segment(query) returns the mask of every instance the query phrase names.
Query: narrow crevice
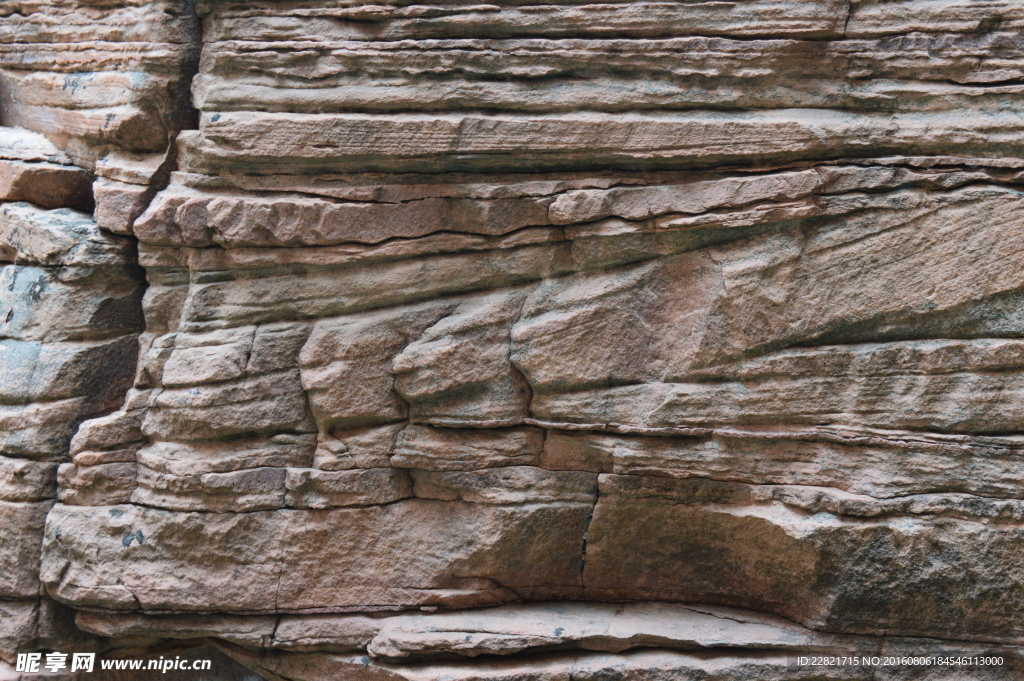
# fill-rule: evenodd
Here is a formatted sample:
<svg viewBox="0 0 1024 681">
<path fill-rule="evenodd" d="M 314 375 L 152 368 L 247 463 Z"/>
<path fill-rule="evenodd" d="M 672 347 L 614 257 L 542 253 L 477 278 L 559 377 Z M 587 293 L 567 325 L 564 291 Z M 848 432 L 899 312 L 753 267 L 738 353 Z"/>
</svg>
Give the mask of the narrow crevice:
<svg viewBox="0 0 1024 681">
<path fill-rule="evenodd" d="M 580 579 L 580 584 L 583 596 L 583 600 L 587 600 L 586 571 L 586 564 L 587 552 L 590 540 L 590 532 L 592 528 L 594 516 L 596 512 L 597 505 L 600 501 L 601 496 L 600 489 L 599 475 L 595 475 L 596 480 L 595 489 L 595 500 L 586 521 L 584 531 L 582 537 Z"/>
<path fill-rule="evenodd" d="M 278 614 L 275 619 L 274 627 L 270 635 L 269 646 L 263 646 L 264 649 L 276 647 L 278 632 L 284 619 L 285 615 L 281 614 Z M 275 603 L 278 601 L 277 597 L 275 597 Z"/>
</svg>

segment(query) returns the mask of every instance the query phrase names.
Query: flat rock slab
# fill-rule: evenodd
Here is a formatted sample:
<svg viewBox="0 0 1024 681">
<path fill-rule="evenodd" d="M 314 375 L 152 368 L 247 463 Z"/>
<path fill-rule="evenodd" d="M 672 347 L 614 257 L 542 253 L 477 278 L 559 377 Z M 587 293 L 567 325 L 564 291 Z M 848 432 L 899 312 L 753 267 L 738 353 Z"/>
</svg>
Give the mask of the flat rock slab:
<svg viewBox="0 0 1024 681">
<path fill-rule="evenodd" d="M 997 145 L 1003 154 L 1018 153 L 1024 120 L 1016 113 L 978 113 L 969 122 L 951 113 L 849 114 L 826 109 L 784 109 L 752 112 L 611 115 L 595 113 L 537 116 L 450 114 L 323 114 L 239 112 L 203 113 L 200 130 L 181 135 L 183 170 L 208 173 L 243 172 L 254 174 L 324 174 L 357 171 L 511 171 L 570 170 L 600 165 L 635 170 L 662 167 L 704 167 L 757 162 L 782 163 L 826 157 L 957 153 L 984 156 Z"/>
<path fill-rule="evenodd" d="M 768 650 L 791 649 L 795 651 L 866 654 L 877 648 L 879 641 L 868 638 L 819 634 L 804 630 L 788 621 L 726 608 L 656 604 L 623 604 L 562 603 L 518 605 L 455 613 L 389 617 L 369 644 L 368 651 L 374 657 L 399 662 L 434 654 L 451 653 L 468 657 L 483 655 L 509 655 L 571 645 L 585 650 L 614 652 L 643 647 L 690 649 L 735 647 Z"/>
<path fill-rule="evenodd" d="M 501 506 L 408 499 L 382 506 L 312 510 L 257 511 L 249 513 L 183 513 L 126 505 L 110 507 L 59 506 L 50 517 L 44 545 L 44 580 L 55 597 L 76 605 L 133 610 L 209 610 L 211 605 L 226 612 L 332 611 L 397 606 L 446 604 L 453 607 L 490 605 L 517 599 L 519 591 L 534 597 L 579 594 L 584 530 L 593 505 L 585 503 L 550 503 Z M 195 564 L 197 541 L 210 548 L 201 564 Z M 324 564 L 337 565 L 337 570 L 323 571 Z"/>
</svg>

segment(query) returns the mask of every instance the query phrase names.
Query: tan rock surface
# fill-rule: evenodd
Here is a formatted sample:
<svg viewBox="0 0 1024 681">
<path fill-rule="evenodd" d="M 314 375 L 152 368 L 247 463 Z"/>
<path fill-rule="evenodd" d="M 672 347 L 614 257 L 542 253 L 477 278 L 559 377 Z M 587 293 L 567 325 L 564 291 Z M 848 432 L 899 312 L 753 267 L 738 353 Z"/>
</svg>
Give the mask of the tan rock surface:
<svg viewBox="0 0 1024 681">
<path fill-rule="evenodd" d="M 103 436 L 71 464 L 69 446 L 78 426 L 87 419 L 109 413 L 121 406 L 133 381 L 140 332 L 146 327 L 141 307 L 146 278 L 137 264 L 137 246 L 132 239 L 111 236 L 103 227 L 129 234 L 132 211 L 112 210 L 111 192 L 93 192 L 96 175 L 104 175 L 137 193 L 153 192 L 170 142 L 187 119 L 183 76 L 196 56 L 192 43 L 196 23 L 179 3 L 15 2 L 0 6 L 0 232 L 0 458 L 0 500 L 11 520 L 0 527 L 4 588 L 0 590 L 0 660 L 14 664 L 16 653 L 38 650 L 97 650 L 98 640 L 77 630 L 67 608 L 39 595 L 38 572 L 42 527 L 36 517 L 58 497 L 72 503 L 114 503 L 127 499 L 135 487 L 134 452 Z M 24 625 L 8 624 L 8 606 L 20 608 L 14 620 Z"/>
<path fill-rule="evenodd" d="M 19 652 L 61 650 L 140 658 L 216 645 L 225 667 L 211 681 L 237 681 L 226 654 L 269 681 L 741 681 L 757 679 L 1015 679 L 1023 670 L 1024 416 L 1023 10 L 1008 0 L 740 0 L 736 2 L 359 3 L 354 0 L 7 0 L 0 12 L 0 679 L 36 680 L 11 669 Z M 1000 657 L 1000 665 L 882 664 L 875 656 Z M 807 655 L 858 657 L 849 664 L 800 664 Z"/>
<path fill-rule="evenodd" d="M 580 594 L 582 536 L 592 509 L 592 504 L 556 502 L 496 506 L 415 499 L 382 506 L 316 510 L 258 511 L 246 513 L 181 513 L 131 505 L 110 507 L 61 505 L 50 518 L 45 541 L 48 558 L 43 572 L 48 591 L 59 599 L 102 608 L 122 609 L 260 612 L 293 611 L 333 611 L 390 606 L 447 605 L 457 607 L 488 605 L 517 599 L 517 592 L 544 597 Z M 193 569 L 196 542 L 207 547 L 202 570 Z M 303 551 L 303 546 L 317 546 L 327 553 Z M 323 571 L 324 564 L 337 565 L 337 570 Z M 176 578 L 168 580 L 168 566 Z"/>
</svg>

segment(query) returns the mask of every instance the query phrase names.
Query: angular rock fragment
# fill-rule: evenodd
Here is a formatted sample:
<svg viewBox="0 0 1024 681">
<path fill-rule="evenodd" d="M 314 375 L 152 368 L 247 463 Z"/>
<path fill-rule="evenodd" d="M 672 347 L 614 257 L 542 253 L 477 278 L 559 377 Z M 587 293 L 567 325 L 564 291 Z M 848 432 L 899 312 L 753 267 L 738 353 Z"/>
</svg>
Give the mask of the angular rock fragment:
<svg viewBox="0 0 1024 681">
<path fill-rule="evenodd" d="M 382 424 L 406 418 L 407 407 L 394 390 L 395 379 L 391 369 L 394 358 L 410 342 L 454 307 L 453 303 L 437 302 L 380 313 L 367 313 L 318 322 L 300 356 L 303 388 L 309 392 L 310 403 L 323 429 L 351 428 Z"/>
<path fill-rule="evenodd" d="M 54 209 L 65 207 L 80 209 L 88 209 L 92 203 L 92 193 L 91 178 L 86 171 L 78 167 L 42 162 L 32 163 L 0 159 L 0 200 L 32 203 L 43 208 Z"/>
<path fill-rule="evenodd" d="M 143 291 L 135 272 L 127 272 L 122 268 L 69 268 L 68 272 L 57 268 L 14 265 L 0 266 L 0 311 L 0 335 L 17 340 L 51 342 L 109 338 L 137 332 L 143 325 L 140 303 Z"/>
<path fill-rule="evenodd" d="M 128 502 L 137 484 L 137 467 L 134 462 L 114 462 L 88 466 L 73 464 L 61 464 L 57 478 L 59 486 L 58 498 L 64 503 L 87 506 L 103 506 Z"/>
<path fill-rule="evenodd" d="M 54 498 L 56 490 L 57 463 L 55 463 L 0 456 L 0 500 L 18 502 L 36 502 Z"/>
<path fill-rule="evenodd" d="M 394 358 L 393 369 L 396 375 L 395 389 L 409 405 L 410 418 L 441 425 L 461 421 L 475 421 L 490 425 L 525 417 L 530 395 L 526 380 L 514 369 L 509 358 L 511 329 L 523 306 L 529 291 L 513 289 L 471 297 L 462 301 L 452 313 L 423 331 L 419 338 L 408 345 Z"/>
<path fill-rule="evenodd" d="M 707 252 L 695 251 L 620 269 L 582 274 L 544 282 L 526 301 L 521 318 L 513 328 L 511 358 L 535 392 L 543 394 L 655 380 L 679 357 L 691 355 L 704 338 L 702 311 L 710 305 L 721 286 L 719 269 Z M 671 334 L 652 333 L 653 329 L 673 329 Z"/>
<path fill-rule="evenodd" d="M 403 422 L 376 427 L 361 428 L 319 434 L 314 459 L 314 468 L 326 471 L 335 471 L 355 469 L 383 468 L 391 465 L 391 458 L 396 449 L 396 441 L 407 426 Z"/>
</svg>

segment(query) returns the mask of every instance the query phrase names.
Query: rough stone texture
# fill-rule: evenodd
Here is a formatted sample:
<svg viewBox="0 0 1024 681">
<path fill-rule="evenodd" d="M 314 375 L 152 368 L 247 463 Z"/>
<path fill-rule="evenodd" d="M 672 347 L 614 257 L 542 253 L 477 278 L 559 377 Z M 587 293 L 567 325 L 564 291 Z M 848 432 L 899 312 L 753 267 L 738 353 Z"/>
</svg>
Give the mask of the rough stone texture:
<svg viewBox="0 0 1024 681">
<path fill-rule="evenodd" d="M 89 207 L 89 172 L 74 166 L 46 140 L 27 131 L 4 128 L 0 140 L 0 196 L 0 220 L 0 366 L 0 546 L 0 659 L 10 662 L 29 647 L 97 647 L 94 639 L 77 632 L 65 607 L 50 600 L 39 582 L 40 549 L 45 517 L 57 498 L 71 498 L 74 493 L 57 487 L 75 475 L 75 465 L 68 462 L 71 440 L 82 421 L 118 408 L 131 384 L 144 319 L 140 310 L 145 281 L 136 263 L 135 247 L 129 240 L 102 232 L 88 214 L 62 206 Z M 77 469 L 78 478 L 99 478 L 99 487 L 110 486 L 100 469 Z"/>
<path fill-rule="evenodd" d="M 704 2 L 358 4 L 355 0 L 25 1 L 0 4 L 0 274 L 0 656 L 62 647 L 120 657 L 206 645 L 271 681 L 570 681 L 1016 679 L 1024 668 L 1024 144 L 1024 12 L 1019 3 L 940 0 L 751 0 Z M 876 656 L 1000 657 L 1000 665 L 884 664 Z M 852 664 L 801 665 L 800 656 L 856 656 Z"/>
<path fill-rule="evenodd" d="M 111 430 L 90 442 L 75 433 L 82 422 L 120 409 L 132 385 L 145 320 L 141 303 L 146 289 L 145 272 L 139 267 L 135 239 L 112 235 L 108 229 L 125 235 L 157 189 L 166 184 L 176 133 L 193 119 L 186 92 L 197 57 L 196 22 L 185 3 L 39 1 L 0 3 L 0 508 L 0 677 L 8 678 L 17 653 L 34 650 L 97 651 L 124 645 L 83 633 L 73 623 L 74 611 L 50 599 L 38 579 L 44 518 L 57 499 L 70 503 L 110 504 L 125 500 L 136 486 L 134 453 L 141 441 L 119 448 Z M 145 197 L 129 210 L 124 196 Z"/>
</svg>

